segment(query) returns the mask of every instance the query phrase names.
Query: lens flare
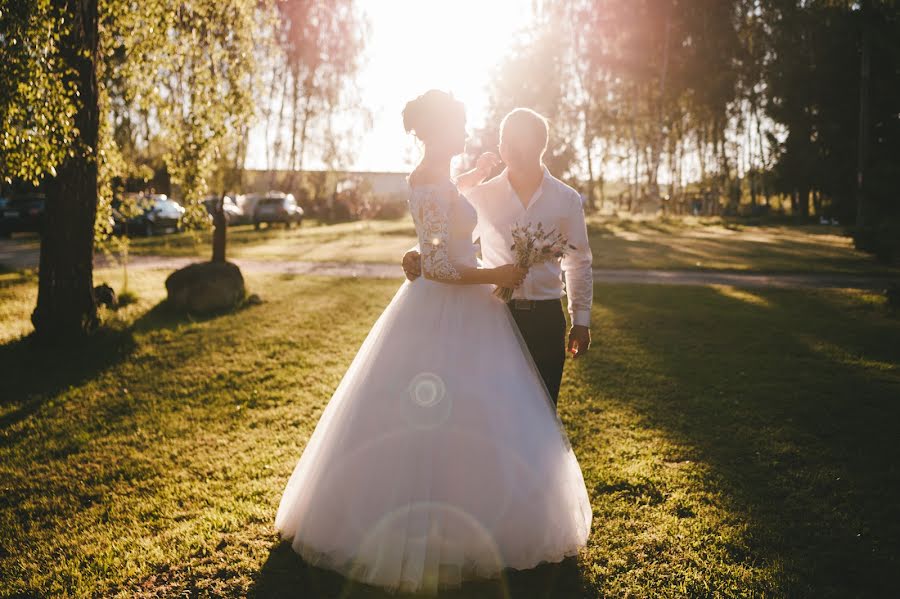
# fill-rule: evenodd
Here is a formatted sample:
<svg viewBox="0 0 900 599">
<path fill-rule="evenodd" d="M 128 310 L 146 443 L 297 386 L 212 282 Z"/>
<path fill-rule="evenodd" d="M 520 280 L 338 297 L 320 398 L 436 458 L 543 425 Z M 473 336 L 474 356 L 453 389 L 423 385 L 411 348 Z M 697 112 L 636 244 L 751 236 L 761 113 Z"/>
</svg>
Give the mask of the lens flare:
<svg viewBox="0 0 900 599">
<path fill-rule="evenodd" d="M 448 396 L 445 384 L 442 378 L 434 373 L 422 372 L 414 377 L 408 387 L 408 396 L 400 410 L 410 425 L 416 428 L 432 429 L 441 425 L 447 420 L 450 415 L 452 402 Z"/>
<path fill-rule="evenodd" d="M 380 571 L 379 563 L 391 564 L 404 563 L 399 591 L 422 591 L 434 593 L 440 588 L 457 587 L 466 579 L 477 577 L 489 578 L 497 576 L 504 568 L 504 560 L 489 530 L 476 518 L 455 506 L 445 503 L 424 501 L 404 505 L 387 514 L 375 524 L 367 536 L 361 541 L 357 555 L 366 556 L 355 564 L 354 578 L 376 581 L 383 576 L 390 580 L 397 576 L 398 572 Z M 399 560 L 389 554 L 399 550 L 408 556 L 419 556 L 419 561 Z M 474 562 L 480 566 L 477 571 L 466 570 Z M 502 596 L 509 596 L 508 589 L 503 585 Z M 434 562 L 442 558 L 444 563 Z"/>
</svg>

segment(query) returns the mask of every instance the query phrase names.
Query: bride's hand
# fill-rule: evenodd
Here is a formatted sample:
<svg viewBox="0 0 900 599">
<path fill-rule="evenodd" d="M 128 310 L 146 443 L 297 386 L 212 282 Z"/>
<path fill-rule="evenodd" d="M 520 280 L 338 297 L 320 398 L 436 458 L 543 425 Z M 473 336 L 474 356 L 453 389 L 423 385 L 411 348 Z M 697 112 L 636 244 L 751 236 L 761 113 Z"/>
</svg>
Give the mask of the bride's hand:
<svg viewBox="0 0 900 599">
<path fill-rule="evenodd" d="M 513 264 L 507 264 L 493 269 L 494 273 L 494 284 L 504 288 L 515 289 L 522 283 L 527 273 L 527 269 L 521 268 Z"/>
<path fill-rule="evenodd" d="M 497 155 L 492 152 L 485 152 L 479 156 L 476 162 L 476 168 L 481 176 L 485 179 L 495 167 L 501 164 L 501 160 Z"/>
</svg>

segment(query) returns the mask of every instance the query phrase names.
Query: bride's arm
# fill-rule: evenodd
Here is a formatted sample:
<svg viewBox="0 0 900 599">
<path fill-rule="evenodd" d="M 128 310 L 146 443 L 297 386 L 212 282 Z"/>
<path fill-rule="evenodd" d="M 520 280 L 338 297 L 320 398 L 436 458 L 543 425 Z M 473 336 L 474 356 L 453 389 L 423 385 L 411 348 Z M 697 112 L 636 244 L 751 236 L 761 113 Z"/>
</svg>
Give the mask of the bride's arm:
<svg viewBox="0 0 900 599">
<path fill-rule="evenodd" d="M 448 203 L 446 198 L 440 197 L 440 193 L 430 193 L 424 192 L 414 205 L 421 256 L 422 275 L 427 279 L 454 284 L 493 284 L 504 287 L 515 288 L 521 283 L 527 271 L 512 265 L 506 265 L 494 268 L 480 268 L 452 263 L 448 250 L 449 226 Z"/>
<path fill-rule="evenodd" d="M 485 152 L 477 160 L 475 168 L 460 175 L 456 178 L 456 184 L 460 192 L 464 193 L 470 189 L 482 183 L 489 175 L 494 168 L 501 163 L 500 158 L 495 154 L 491 152 Z"/>
</svg>

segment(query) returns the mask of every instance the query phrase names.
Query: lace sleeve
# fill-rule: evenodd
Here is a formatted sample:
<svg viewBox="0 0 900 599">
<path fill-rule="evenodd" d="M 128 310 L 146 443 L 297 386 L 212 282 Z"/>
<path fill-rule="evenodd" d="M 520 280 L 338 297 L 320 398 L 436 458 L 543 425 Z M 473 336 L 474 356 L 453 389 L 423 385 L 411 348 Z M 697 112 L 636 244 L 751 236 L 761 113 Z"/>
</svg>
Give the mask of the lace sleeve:
<svg viewBox="0 0 900 599">
<path fill-rule="evenodd" d="M 418 235 L 422 264 L 422 272 L 427 278 L 439 280 L 460 280 L 460 274 L 450 261 L 448 248 L 449 234 L 449 198 L 439 189 L 431 187 L 422 187 L 414 191 L 410 203 L 410 207 Z"/>
</svg>

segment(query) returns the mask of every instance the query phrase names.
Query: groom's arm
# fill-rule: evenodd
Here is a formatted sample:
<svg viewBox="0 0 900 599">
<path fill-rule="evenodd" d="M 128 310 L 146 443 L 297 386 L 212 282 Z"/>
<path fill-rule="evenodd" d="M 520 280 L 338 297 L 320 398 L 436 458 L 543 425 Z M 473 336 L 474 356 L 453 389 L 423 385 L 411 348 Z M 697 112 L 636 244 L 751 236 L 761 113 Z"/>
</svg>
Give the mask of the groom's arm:
<svg viewBox="0 0 900 599">
<path fill-rule="evenodd" d="M 592 253 L 589 243 L 583 209 L 580 198 L 576 193 L 570 199 L 566 221 L 568 225 L 566 234 L 571 245 L 575 247 L 562 260 L 561 266 L 565 273 L 566 289 L 569 311 L 572 323 L 567 350 L 577 357 L 584 353 L 590 347 L 590 330 L 591 308 L 593 297 Z"/>
</svg>

